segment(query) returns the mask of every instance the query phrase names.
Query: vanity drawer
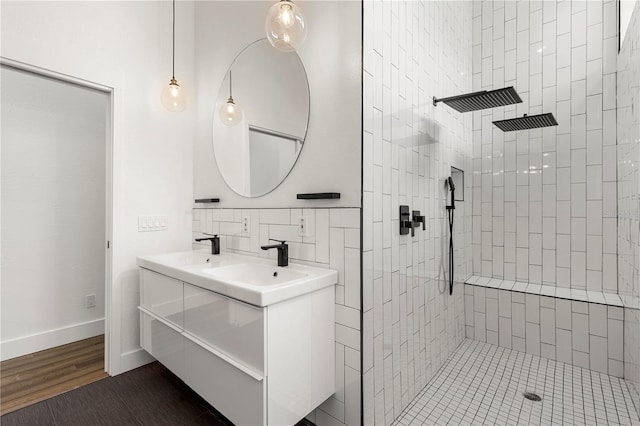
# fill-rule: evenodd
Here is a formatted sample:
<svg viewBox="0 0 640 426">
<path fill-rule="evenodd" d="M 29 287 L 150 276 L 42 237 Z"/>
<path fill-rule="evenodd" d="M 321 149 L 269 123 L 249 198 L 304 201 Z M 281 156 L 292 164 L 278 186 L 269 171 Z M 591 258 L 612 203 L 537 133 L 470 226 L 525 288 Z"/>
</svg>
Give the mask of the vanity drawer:
<svg viewBox="0 0 640 426">
<path fill-rule="evenodd" d="M 187 361 L 185 382 L 202 397 L 236 425 L 266 425 L 266 398 L 265 379 L 252 377 L 214 354 L 201 345 L 185 338 L 185 354 Z"/>
<path fill-rule="evenodd" d="M 184 288 L 184 328 L 185 332 L 195 337 L 214 349 L 227 355 L 241 364 L 261 375 L 265 375 L 264 360 L 264 342 L 265 330 L 264 309 L 252 306 L 185 283 Z"/>
<path fill-rule="evenodd" d="M 165 323 L 162 319 L 155 317 L 151 314 L 144 312 L 143 307 L 140 311 L 141 334 L 140 337 L 140 345 L 166 367 L 183 380 L 185 379 L 184 362 L 185 349 L 184 351 L 185 339 L 176 328 Z"/>
<path fill-rule="evenodd" d="M 183 324 L 183 282 L 145 269 L 140 270 L 141 293 L 140 297 L 142 306 L 160 317 L 165 319 L 179 327 L 182 328 Z"/>
</svg>

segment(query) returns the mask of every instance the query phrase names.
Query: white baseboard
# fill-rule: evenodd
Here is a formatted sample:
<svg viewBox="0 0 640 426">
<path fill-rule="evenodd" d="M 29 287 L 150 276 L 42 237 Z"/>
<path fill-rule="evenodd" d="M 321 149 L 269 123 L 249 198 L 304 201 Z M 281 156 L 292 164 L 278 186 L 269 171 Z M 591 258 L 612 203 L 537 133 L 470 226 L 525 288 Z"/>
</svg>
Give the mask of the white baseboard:
<svg viewBox="0 0 640 426">
<path fill-rule="evenodd" d="M 129 371 L 147 364 L 156 360 L 148 352 L 141 348 L 136 350 L 135 350 L 122 354 L 120 358 L 120 365 L 121 371 L 116 372 L 112 372 L 111 375 L 115 375 L 123 373 Z"/>
<path fill-rule="evenodd" d="M 2 361 L 77 341 L 104 334 L 105 330 L 104 318 L 95 320 L 47 331 L 2 342 L 0 342 L 0 360 Z"/>
</svg>

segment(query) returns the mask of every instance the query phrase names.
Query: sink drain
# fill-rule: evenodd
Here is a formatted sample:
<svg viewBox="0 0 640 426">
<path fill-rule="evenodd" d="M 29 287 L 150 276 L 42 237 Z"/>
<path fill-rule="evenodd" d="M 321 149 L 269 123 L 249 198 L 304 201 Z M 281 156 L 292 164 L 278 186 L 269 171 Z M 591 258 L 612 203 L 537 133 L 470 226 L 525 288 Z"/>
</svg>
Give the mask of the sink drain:
<svg viewBox="0 0 640 426">
<path fill-rule="evenodd" d="M 533 392 L 524 392 L 523 395 L 526 399 L 537 402 L 539 402 L 541 401 L 541 397 L 535 393 Z"/>
</svg>

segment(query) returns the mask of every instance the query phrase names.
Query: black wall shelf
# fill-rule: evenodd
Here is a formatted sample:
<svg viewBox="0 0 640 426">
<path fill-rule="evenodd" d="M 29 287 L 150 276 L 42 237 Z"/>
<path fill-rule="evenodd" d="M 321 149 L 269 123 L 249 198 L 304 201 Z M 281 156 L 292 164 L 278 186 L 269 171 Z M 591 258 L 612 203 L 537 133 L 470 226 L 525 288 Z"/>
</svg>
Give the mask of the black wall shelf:
<svg viewBox="0 0 640 426">
<path fill-rule="evenodd" d="M 297 199 L 304 199 L 309 200 L 314 199 L 340 199 L 340 193 L 331 192 L 328 192 L 324 193 L 311 193 L 297 194 Z"/>
<path fill-rule="evenodd" d="M 208 198 L 204 199 L 195 199 L 195 203 L 217 203 L 221 200 L 218 198 Z"/>
</svg>

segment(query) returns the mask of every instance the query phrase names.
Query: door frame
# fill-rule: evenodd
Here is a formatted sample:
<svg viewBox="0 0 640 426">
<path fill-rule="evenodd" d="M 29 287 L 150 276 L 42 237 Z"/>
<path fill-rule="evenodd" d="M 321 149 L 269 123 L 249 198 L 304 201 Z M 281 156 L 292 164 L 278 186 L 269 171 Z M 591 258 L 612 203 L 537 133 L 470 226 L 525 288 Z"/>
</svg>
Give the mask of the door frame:
<svg viewBox="0 0 640 426">
<path fill-rule="evenodd" d="M 118 368 L 112 364 L 114 361 L 113 350 L 119 348 L 120 336 L 120 329 L 115 322 L 117 315 L 114 315 L 114 300 L 113 267 L 114 201 L 114 160 L 113 156 L 114 150 L 114 88 L 109 86 L 60 73 L 0 56 L 0 65 L 20 71 L 30 73 L 40 77 L 48 78 L 106 94 L 108 98 L 107 113 L 105 119 L 106 127 L 105 150 L 105 260 L 105 298 L 104 321 L 105 348 L 104 355 L 104 368 L 106 373 L 110 375 Z"/>
</svg>

